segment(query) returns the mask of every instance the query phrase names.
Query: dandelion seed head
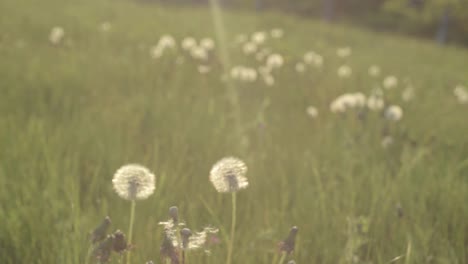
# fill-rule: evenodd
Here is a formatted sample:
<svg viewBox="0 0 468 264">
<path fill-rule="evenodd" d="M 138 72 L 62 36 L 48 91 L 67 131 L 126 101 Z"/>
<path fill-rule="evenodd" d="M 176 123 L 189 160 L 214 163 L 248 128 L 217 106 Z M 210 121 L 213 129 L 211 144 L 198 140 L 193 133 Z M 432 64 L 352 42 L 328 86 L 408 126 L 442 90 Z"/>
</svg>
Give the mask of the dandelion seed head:
<svg viewBox="0 0 468 264">
<path fill-rule="evenodd" d="M 337 73 L 340 78 L 346 78 L 350 77 L 352 73 L 352 68 L 347 65 L 343 65 L 338 68 Z"/>
<path fill-rule="evenodd" d="M 295 68 L 296 72 L 300 73 L 304 73 L 306 69 L 305 66 L 305 64 L 301 62 L 298 62 L 295 66 Z"/>
<path fill-rule="evenodd" d="M 190 50 L 197 45 L 196 40 L 192 37 L 187 37 L 182 40 L 181 45 L 182 49 L 188 51 Z"/>
<path fill-rule="evenodd" d="M 265 32 L 261 31 L 260 31 L 252 34 L 251 39 L 255 44 L 260 45 L 264 43 L 266 41 L 267 35 Z"/>
<path fill-rule="evenodd" d="M 413 86 L 407 86 L 403 92 L 402 93 L 402 97 L 403 101 L 408 102 L 412 100 L 414 98 L 415 94 Z"/>
<path fill-rule="evenodd" d="M 453 93 L 460 104 L 468 104 L 468 93 L 467 88 L 462 85 L 458 85 L 454 88 Z"/>
<path fill-rule="evenodd" d="M 210 172 L 210 180 L 214 186 L 217 191 L 222 193 L 229 192 L 236 192 L 240 190 L 244 189 L 248 187 L 248 181 L 245 176 L 247 171 L 247 167 L 243 161 L 237 158 L 233 157 L 227 157 L 218 161 L 212 168 Z"/>
<path fill-rule="evenodd" d="M 65 32 L 63 28 L 58 26 L 54 26 L 56 27 L 53 27 L 49 35 L 49 40 L 52 44 L 56 45 L 60 44 L 60 43 L 63 39 L 65 35 Z"/>
<path fill-rule="evenodd" d="M 283 30 L 279 28 L 274 28 L 276 29 L 272 29 L 270 33 L 271 37 L 277 39 L 282 38 L 284 34 L 284 31 Z"/>
<path fill-rule="evenodd" d="M 403 111 L 401 107 L 396 105 L 391 105 L 386 109 L 384 113 L 384 117 L 388 120 L 393 121 L 398 121 L 402 118 L 403 114 Z"/>
<path fill-rule="evenodd" d="M 130 164 L 122 167 L 115 173 L 112 181 L 115 190 L 120 197 L 127 200 L 138 200 L 147 199 L 154 192 L 155 188 L 155 176 L 146 168 L 140 165 L 136 164 Z"/>
<path fill-rule="evenodd" d="M 249 55 L 255 53 L 257 50 L 258 49 L 256 44 L 252 42 L 246 42 L 243 46 L 242 48 L 243 52 L 245 55 Z"/>
<path fill-rule="evenodd" d="M 207 50 L 213 50 L 215 48 L 215 44 L 213 40 L 214 39 L 208 38 L 203 38 L 200 42 L 200 46 Z"/>
<path fill-rule="evenodd" d="M 383 109 L 384 105 L 384 101 L 381 96 L 373 95 L 372 95 L 368 97 L 367 102 L 367 106 L 370 110 L 375 111 L 377 111 Z"/>
<path fill-rule="evenodd" d="M 310 64 L 315 66 L 317 67 L 321 67 L 323 64 L 323 57 L 319 54 L 313 51 L 308 51 L 310 52 L 305 53 L 303 57 L 303 59 L 306 64 Z"/>
<path fill-rule="evenodd" d="M 206 49 L 200 46 L 195 46 L 190 49 L 190 54 L 192 57 L 193 58 L 199 60 L 207 60 L 208 58 L 208 53 Z"/>
<path fill-rule="evenodd" d="M 318 115 L 319 114 L 317 108 L 313 106 L 308 106 L 310 107 L 307 107 L 306 111 L 307 115 L 311 117 L 312 118 L 316 118 Z"/>
<path fill-rule="evenodd" d="M 176 46 L 176 42 L 174 38 L 170 35 L 164 35 L 159 38 L 158 47 L 159 45 L 162 49 L 169 48 L 175 48 Z"/>
<path fill-rule="evenodd" d="M 375 77 L 379 76 L 381 71 L 380 67 L 376 65 L 371 65 L 373 66 L 370 66 L 368 70 L 368 74 L 373 77 Z"/>
<path fill-rule="evenodd" d="M 387 76 L 383 81 L 383 87 L 386 89 L 391 89 L 395 88 L 398 84 L 398 78 L 394 76 Z"/>
<path fill-rule="evenodd" d="M 280 54 L 274 53 L 275 54 L 270 54 L 267 59 L 267 63 L 266 61 L 267 66 L 273 69 L 276 68 L 280 68 L 284 63 L 284 59 Z"/>
</svg>

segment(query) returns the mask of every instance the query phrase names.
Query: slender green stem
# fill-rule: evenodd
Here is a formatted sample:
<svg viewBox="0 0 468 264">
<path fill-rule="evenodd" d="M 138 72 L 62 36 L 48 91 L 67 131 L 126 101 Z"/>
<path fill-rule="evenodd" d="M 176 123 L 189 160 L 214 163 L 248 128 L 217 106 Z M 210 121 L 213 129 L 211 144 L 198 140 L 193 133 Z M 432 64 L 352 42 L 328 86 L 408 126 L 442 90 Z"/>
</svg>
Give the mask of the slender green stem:
<svg viewBox="0 0 468 264">
<path fill-rule="evenodd" d="M 132 201 L 131 204 L 130 221 L 128 235 L 128 243 L 130 246 L 132 242 L 133 226 L 134 222 L 135 208 L 136 202 L 134 201 Z M 127 254 L 127 264 L 130 264 L 131 255 L 131 251 L 128 251 Z"/>
<path fill-rule="evenodd" d="M 281 258 L 280 259 L 279 264 L 283 264 L 286 258 L 286 254 L 287 256 L 286 252 L 282 252 Z"/>
<path fill-rule="evenodd" d="M 235 232 L 236 218 L 236 192 L 232 192 L 232 214 L 231 229 L 230 234 L 228 247 L 228 251 L 226 263 L 229 264 L 231 264 L 232 260 L 232 255 L 234 239 Z"/>
<path fill-rule="evenodd" d="M 89 262 L 89 258 L 90 260 L 91 254 L 92 252 L 94 247 L 92 246 L 94 245 L 90 245 L 87 251 L 85 262 L 85 264 L 88 264 Z"/>
</svg>

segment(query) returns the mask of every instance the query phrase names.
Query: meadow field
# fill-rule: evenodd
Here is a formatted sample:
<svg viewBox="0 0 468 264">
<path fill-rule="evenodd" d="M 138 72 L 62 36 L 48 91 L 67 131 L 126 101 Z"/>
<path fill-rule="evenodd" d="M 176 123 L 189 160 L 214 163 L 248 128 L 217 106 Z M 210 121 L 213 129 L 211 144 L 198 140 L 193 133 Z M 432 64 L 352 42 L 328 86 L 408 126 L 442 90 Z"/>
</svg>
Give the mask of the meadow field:
<svg viewBox="0 0 468 264">
<path fill-rule="evenodd" d="M 248 187 L 236 193 L 237 221 L 233 243 L 232 263 L 280 263 L 285 239 L 293 225 L 298 227 L 294 250 L 283 259 L 284 263 L 294 259 L 296 263 L 468 263 L 468 49 L 452 46 L 442 47 L 417 39 L 360 30 L 340 24 L 331 25 L 272 12 L 257 13 L 244 11 L 211 12 L 210 8 L 165 6 L 138 1 L 120 0 L 43 1 L 1 0 L 0 9 L 0 263 L 105 263 L 91 246 L 90 234 L 108 215 L 111 220 L 109 234 L 118 229 L 128 235 L 131 203 L 115 193 L 112 179 L 122 165 L 136 163 L 147 167 L 156 177 L 156 189 L 147 199 L 136 201 L 133 234 L 130 247 L 131 263 L 178 263 L 164 258 L 164 226 L 159 223 L 168 220 L 170 206 L 177 206 L 180 219 L 195 232 L 211 226 L 220 230 L 197 249 L 186 251 L 185 263 L 226 263 L 232 217 L 230 194 L 218 193 L 209 178 L 214 163 L 225 157 L 236 157 L 244 161 L 247 168 Z M 124 257 L 114 252 L 107 263 L 123 263 Z"/>
</svg>

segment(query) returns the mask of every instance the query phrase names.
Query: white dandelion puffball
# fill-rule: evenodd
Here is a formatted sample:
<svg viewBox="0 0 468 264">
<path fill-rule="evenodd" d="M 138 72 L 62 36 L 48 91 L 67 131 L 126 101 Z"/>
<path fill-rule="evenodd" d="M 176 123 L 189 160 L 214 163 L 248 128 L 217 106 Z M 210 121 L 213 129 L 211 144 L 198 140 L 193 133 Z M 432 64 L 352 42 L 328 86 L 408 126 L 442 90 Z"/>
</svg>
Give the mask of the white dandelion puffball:
<svg viewBox="0 0 468 264">
<path fill-rule="evenodd" d="M 264 43 L 266 39 L 267 36 L 265 32 L 261 31 L 260 32 L 256 32 L 252 34 L 251 39 L 255 44 L 260 45 Z"/>
<path fill-rule="evenodd" d="M 457 85 L 454 89 L 453 92 L 457 100 L 460 104 L 467 104 L 468 102 L 468 93 L 467 88 L 461 85 Z"/>
<path fill-rule="evenodd" d="M 383 87 L 386 89 L 391 89 L 395 88 L 398 84 L 398 79 L 394 76 L 387 76 L 383 81 Z"/>
<path fill-rule="evenodd" d="M 313 51 L 308 51 L 310 52 L 305 53 L 303 57 L 304 62 L 307 64 L 311 64 L 317 67 L 321 67 L 323 64 L 323 57 Z"/>
<path fill-rule="evenodd" d="M 56 26 L 57 27 L 53 27 L 49 35 L 49 40 L 52 44 L 57 45 L 61 42 L 64 37 L 65 33 L 64 29 L 62 27 Z"/>
<path fill-rule="evenodd" d="M 272 29 L 270 33 L 272 38 L 274 38 L 278 39 L 283 37 L 284 33 L 285 32 L 281 29 L 277 28 L 273 29 Z"/>
<path fill-rule="evenodd" d="M 159 39 L 158 46 L 159 46 L 163 49 L 168 48 L 174 48 L 176 46 L 176 42 L 174 38 L 170 35 L 164 35 Z"/>
<path fill-rule="evenodd" d="M 338 48 L 336 54 L 337 52 L 337 56 L 341 58 L 345 58 L 350 56 L 352 52 L 351 48 L 349 47 L 344 47 L 342 48 Z"/>
<path fill-rule="evenodd" d="M 407 102 L 412 100 L 414 98 L 415 94 L 413 86 L 410 85 L 409 87 L 408 85 L 402 93 L 402 97 L 403 101 Z"/>
<path fill-rule="evenodd" d="M 215 44 L 213 40 L 214 39 L 208 38 L 203 38 L 200 42 L 200 46 L 207 50 L 213 50 L 215 48 Z"/>
<path fill-rule="evenodd" d="M 192 49 L 193 48 L 197 45 L 196 40 L 192 37 L 187 37 L 182 40 L 181 45 L 182 49 L 187 51 Z"/>
<path fill-rule="evenodd" d="M 150 54 L 153 59 L 157 59 L 161 57 L 163 54 L 164 50 L 161 46 L 157 45 L 156 45 L 152 47 L 150 51 Z"/>
<path fill-rule="evenodd" d="M 317 108 L 313 106 L 308 106 L 310 107 L 307 107 L 306 111 L 307 115 L 311 117 L 312 118 L 316 118 L 318 115 L 319 114 Z"/>
<path fill-rule="evenodd" d="M 347 65 L 343 65 L 338 68 L 337 73 L 340 78 L 346 78 L 350 77 L 352 73 L 352 69 Z"/>
<path fill-rule="evenodd" d="M 155 177 L 146 167 L 136 164 L 130 164 L 122 167 L 115 173 L 112 181 L 114 189 L 121 198 L 132 201 L 137 200 L 142 200 L 147 198 L 152 195 L 155 189 Z"/>
<path fill-rule="evenodd" d="M 222 193 L 231 192 L 236 192 L 240 190 L 244 189 L 248 187 L 248 181 L 245 176 L 247 172 L 247 167 L 245 163 L 241 160 L 237 158 L 233 157 L 227 157 L 218 161 L 211 169 L 209 178 L 212 183 L 217 191 Z"/>
<path fill-rule="evenodd" d="M 379 76 L 381 71 L 380 67 L 379 67 L 376 65 L 372 65 L 368 70 L 368 74 L 373 77 L 375 77 Z"/>
<path fill-rule="evenodd" d="M 282 56 L 279 54 L 275 54 L 277 53 L 269 55 L 266 62 L 267 66 L 273 69 L 275 68 L 279 68 L 284 65 L 284 60 Z"/>
<path fill-rule="evenodd" d="M 192 57 L 193 58 L 199 60 L 207 60 L 208 58 L 208 53 L 206 49 L 200 46 L 195 46 L 190 49 L 190 54 Z"/>
<path fill-rule="evenodd" d="M 403 111 L 401 107 L 396 105 L 392 105 L 387 108 L 384 113 L 385 118 L 391 121 L 398 121 L 402 118 L 403 114 Z"/>
<path fill-rule="evenodd" d="M 377 111 L 383 109 L 384 105 L 384 101 L 380 96 L 374 95 L 372 95 L 368 97 L 367 102 L 367 106 L 370 110 L 374 111 Z"/>
<path fill-rule="evenodd" d="M 275 84 L 275 80 L 273 76 L 270 74 L 265 74 L 267 75 L 263 75 L 263 80 L 267 86 L 273 86 Z"/>
<path fill-rule="evenodd" d="M 257 50 L 257 45 L 255 43 L 251 42 L 248 42 L 244 44 L 242 48 L 243 52 L 245 55 L 249 55 L 255 53 Z"/>
</svg>

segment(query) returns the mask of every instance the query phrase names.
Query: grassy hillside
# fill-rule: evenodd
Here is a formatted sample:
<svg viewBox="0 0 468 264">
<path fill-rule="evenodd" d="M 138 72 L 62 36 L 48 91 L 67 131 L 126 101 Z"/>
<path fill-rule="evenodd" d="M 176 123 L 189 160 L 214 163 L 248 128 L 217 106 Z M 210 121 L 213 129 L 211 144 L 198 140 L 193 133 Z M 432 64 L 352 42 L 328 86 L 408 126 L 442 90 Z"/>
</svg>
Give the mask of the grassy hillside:
<svg viewBox="0 0 468 264">
<path fill-rule="evenodd" d="M 254 82 L 239 81 L 223 75 L 222 61 L 217 54 L 220 49 L 209 9 L 171 8 L 120 0 L 46 1 L 2 0 L 0 8 L 0 263 L 84 263 L 89 245 L 89 233 L 108 215 L 112 220 L 112 228 L 128 232 L 130 203 L 118 197 L 112 186 L 112 177 L 117 169 L 126 163 L 141 163 L 156 174 L 156 191 L 149 199 L 137 202 L 131 263 L 162 262 L 159 251 L 164 228 L 157 223 L 168 219 L 168 207 L 178 205 L 181 218 L 196 231 L 209 224 L 220 228 L 219 243 L 212 244 L 210 257 L 199 251 L 190 253 L 188 263 L 224 263 L 227 248 L 224 235 L 231 225 L 231 195 L 217 193 L 208 178 L 213 163 L 226 156 L 236 156 L 247 162 L 249 187 L 237 194 L 237 223 L 233 263 L 278 263 L 277 245 L 295 224 L 299 229 L 295 251 L 287 258 L 302 263 L 349 263 L 353 259 L 361 263 L 468 263 L 468 104 L 460 104 L 452 91 L 457 84 L 468 85 L 468 51 L 455 48 L 443 48 L 416 40 L 360 31 L 341 25 L 332 26 L 271 13 L 262 14 L 224 13 L 231 66 L 242 65 L 257 68 L 266 63 L 242 52 L 242 45 L 234 40 L 240 35 L 279 28 L 285 31 L 282 38 L 269 38 L 261 45 L 282 56 L 285 64 L 268 74 L 276 81 L 270 87 L 261 73 Z M 368 97 L 380 91 L 386 106 L 399 105 L 404 111 L 400 121 L 385 119 L 386 108 L 373 112 L 363 105 L 338 114 L 330 111 L 330 104 L 341 94 L 359 92 Z M 203 62 L 193 58 L 178 45 L 185 36 L 215 38 L 215 48 Z M 172 35 L 178 43 L 177 48 L 167 48 L 160 58 L 152 58 L 151 51 L 165 33 Z M 323 57 L 323 66 L 305 65 L 303 74 L 296 69 L 307 51 L 314 51 Z M 63 27 L 65 34 L 57 45 L 48 40 L 54 26 Z M 385 89 L 382 83 L 386 76 L 394 76 L 399 80 L 395 88 Z M 336 70 L 346 64 L 353 70 L 348 78 L 339 77 Z M 367 73 L 370 65 L 378 65 L 382 72 L 374 78 Z M 340 58 L 336 53 L 341 47 L 350 47 L 351 55 Z M 319 116 L 311 117 L 305 110 L 310 106 L 316 107 Z M 110 30 L 102 29 L 103 22 L 109 22 Z M 404 91 L 415 95 L 402 98 Z M 119 263 L 115 253 L 111 263 Z"/>
</svg>

